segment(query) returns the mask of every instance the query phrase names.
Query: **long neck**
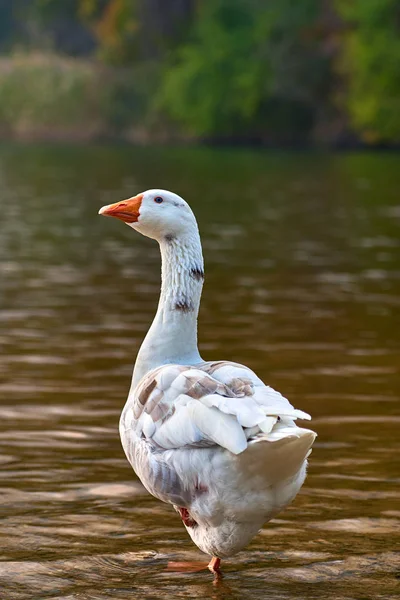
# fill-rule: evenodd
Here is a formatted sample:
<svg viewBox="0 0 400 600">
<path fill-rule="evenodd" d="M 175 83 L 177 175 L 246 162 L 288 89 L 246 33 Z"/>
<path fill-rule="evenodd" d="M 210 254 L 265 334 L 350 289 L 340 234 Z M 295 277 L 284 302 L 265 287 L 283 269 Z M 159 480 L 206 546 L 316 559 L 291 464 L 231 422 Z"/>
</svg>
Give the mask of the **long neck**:
<svg viewBox="0 0 400 600">
<path fill-rule="evenodd" d="M 197 320 L 204 277 L 202 250 L 197 225 L 188 233 L 181 237 L 166 236 L 160 243 L 162 262 L 162 281 L 160 298 L 155 318 L 141 347 L 135 365 L 132 383 L 133 389 L 148 371 L 160 365 L 169 363 L 182 364 L 195 364 L 201 361 L 197 345 Z"/>
</svg>

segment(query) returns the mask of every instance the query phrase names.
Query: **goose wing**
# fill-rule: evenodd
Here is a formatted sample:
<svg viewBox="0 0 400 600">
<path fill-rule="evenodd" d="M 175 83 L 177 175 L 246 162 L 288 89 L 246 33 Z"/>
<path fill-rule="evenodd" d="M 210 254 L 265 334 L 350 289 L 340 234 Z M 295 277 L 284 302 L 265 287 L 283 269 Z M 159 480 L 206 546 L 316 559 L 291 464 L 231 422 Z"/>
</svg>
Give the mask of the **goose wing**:
<svg viewBox="0 0 400 600">
<path fill-rule="evenodd" d="M 145 440 L 155 448 L 167 450 L 188 447 L 220 446 L 235 454 L 243 452 L 247 448 L 248 430 L 258 429 L 253 433 L 269 433 L 279 418 L 294 425 L 293 420 L 299 418 L 310 419 L 309 415 L 296 409 L 278 392 L 267 386 L 249 369 L 236 363 L 222 362 L 209 362 L 194 366 L 166 365 L 149 372 L 140 382 L 126 406 L 121 418 L 121 434 L 123 438 L 132 433 L 139 438 Z"/>
<path fill-rule="evenodd" d="M 189 505 L 195 477 L 188 467 L 183 475 L 177 464 L 184 463 L 192 450 L 203 448 L 223 448 L 236 455 L 243 452 L 251 439 L 260 434 L 271 436 L 270 442 L 279 439 L 273 429 L 277 423 L 296 428 L 294 420 L 298 418 L 310 419 L 309 415 L 293 408 L 286 398 L 262 382 L 251 370 L 241 365 L 224 361 L 203 363 L 195 366 L 165 365 L 153 370 L 146 375 L 131 394 L 121 416 L 120 427 L 121 440 L 128 459 L 148 491 L 162 500 L 183 506 Z M 179 460 L 175 452 L 179 450 Z"/>
</svg>

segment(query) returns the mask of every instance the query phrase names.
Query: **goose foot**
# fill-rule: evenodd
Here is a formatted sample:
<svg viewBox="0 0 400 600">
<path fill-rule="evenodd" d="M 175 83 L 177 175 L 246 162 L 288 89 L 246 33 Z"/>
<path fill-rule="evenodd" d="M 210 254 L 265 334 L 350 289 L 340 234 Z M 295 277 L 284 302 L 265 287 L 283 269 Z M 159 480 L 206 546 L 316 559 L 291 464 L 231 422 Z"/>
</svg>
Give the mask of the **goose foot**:
<svg viewBox="0 0 400 600">
<path fill-rule="evenodd" d="M 208 565 L 202 562 L 198 561 L 191 561 L 181 562 L 169 561 L 165 570 L 170 572 L 193 573 L 203 571 L 209 569 L 214 575 L 214 581 L 218 581 L 222 578 L 222 574 L 220 568 L 221 558 L 213 557 Z"/>
</svg>

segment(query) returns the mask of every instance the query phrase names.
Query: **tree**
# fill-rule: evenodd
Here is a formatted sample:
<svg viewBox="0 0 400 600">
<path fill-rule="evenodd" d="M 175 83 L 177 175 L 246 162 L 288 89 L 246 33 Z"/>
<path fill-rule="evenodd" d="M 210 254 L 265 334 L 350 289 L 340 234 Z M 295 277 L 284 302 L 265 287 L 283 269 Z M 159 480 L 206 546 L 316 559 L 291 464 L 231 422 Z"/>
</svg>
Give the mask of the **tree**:
<svg viewBox="0 0 400 600">
<path fill-rule="evenodd" d="M 347 24 L 347 28 L 344 34 L 339 70 L 346 78 L 346 91 L 341 99 L 342 105 L 347 109 L 353 129 L 367 142 L 400 142 L 400 115 L 399 106 L 400 84 L 400 7 L 397 0 L 339 0 L 336 5 L 340 15 Z"/>
<path fill-rule="evenodd" d="M 321 49 L 324 25 L 318 0 L 305 0 L 296 3 L 292 0 L 282 0 L 278 3 L 271 0 L 204 0 L 199 7 L 190 41 L 177 49 L 166 72 L 160 102 L 175 120 L 182 123 L 190 132 L 201 135 L 236 134 L 264 137 L 268 131 L 279 137 L 301 134 L 311 129 L 320 104 L 328 101 L 329 90 L 330 58 Z"/>
</svg>

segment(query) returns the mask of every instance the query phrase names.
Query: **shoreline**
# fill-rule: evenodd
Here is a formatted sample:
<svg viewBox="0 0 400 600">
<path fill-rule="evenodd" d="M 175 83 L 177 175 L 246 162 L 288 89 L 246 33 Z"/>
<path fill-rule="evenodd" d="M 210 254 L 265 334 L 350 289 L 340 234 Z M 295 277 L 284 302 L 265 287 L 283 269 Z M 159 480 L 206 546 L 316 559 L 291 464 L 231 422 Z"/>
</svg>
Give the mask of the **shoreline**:
<svg viewBox="0 0 400 600">
<path fill-rule="evenodd" d="M 161 147 L 194 148 L 253 150 L 293 152 L 317 152 L 328 153 L 365 152 L 375 152 L 396 153 L 400 151 L 400 144 L 367 144 L 362 142 L 325 144 L 305 142 L 303 143 L 283 144 L 259 141 L 253 142 L 239 140 L 233 136 L 223 141 L 211 139 L 191 139 L 175 136 L 168 137 L 153 135 L 141 132 L 134 133 L 130 132 L 129 135 L 94 135 L 89 131 L 76 131 L 66 129 L 47 131 L 31 129 L 22 133 L 12 134 L 5 134 L 0 131 L 0 146 L 7 144 L 24 145 L 56 146 L 67 145 L 83 147 L 87 145 L 131 147 Z"/>
</svg>

